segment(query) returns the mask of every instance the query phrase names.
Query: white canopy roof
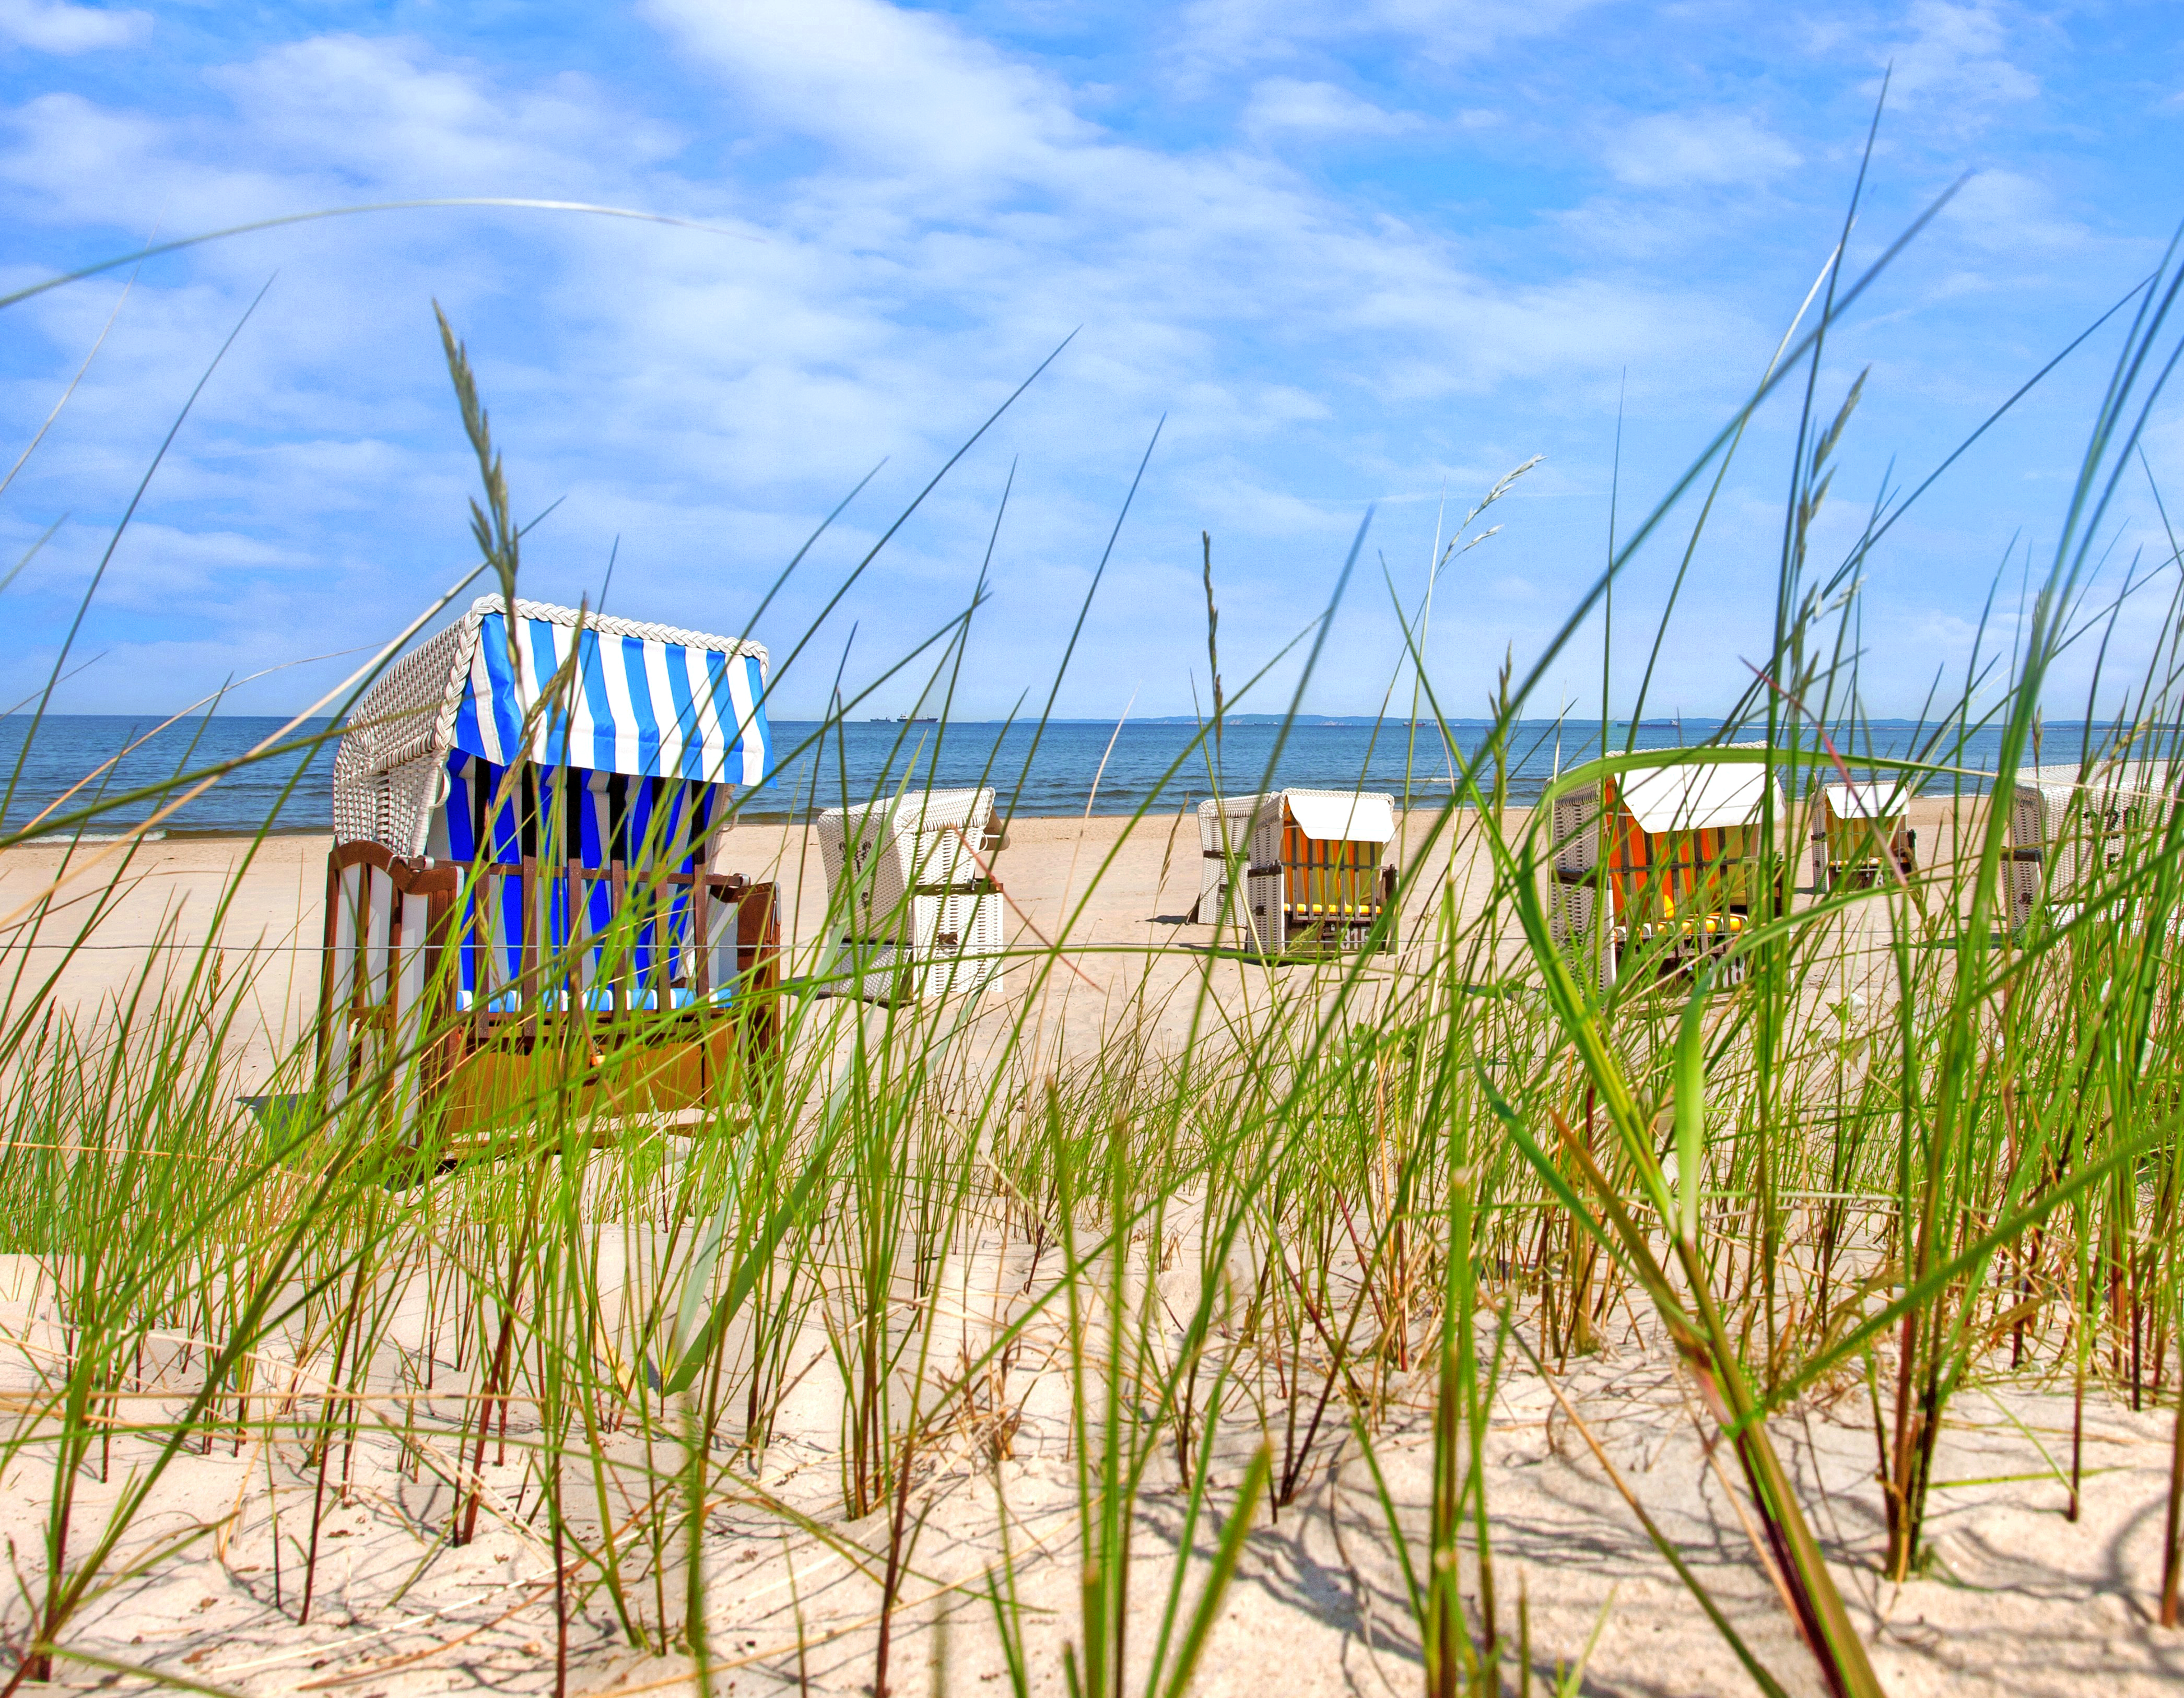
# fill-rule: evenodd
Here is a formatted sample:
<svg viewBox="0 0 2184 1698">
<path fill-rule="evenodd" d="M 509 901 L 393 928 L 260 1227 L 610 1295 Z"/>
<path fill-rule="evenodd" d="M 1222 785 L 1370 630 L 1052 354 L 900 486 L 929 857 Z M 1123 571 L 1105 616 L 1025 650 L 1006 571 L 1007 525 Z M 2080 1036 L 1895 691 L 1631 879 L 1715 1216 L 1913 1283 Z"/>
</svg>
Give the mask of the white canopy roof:
<svg viewBox="0 0 2184 1698">
<path fill-rule="evenodd" d="M 1765 768 L 1756 764 L 1733 765 L 1692 765 L 1624 771 L 1615 780 L 1619 798 L 1646 832 L 1712 829 L 1745 825 L 1758 818 L 1767 785 Z"/>
<path fill-rule="evenodd" d="M 1837 819 L 1860 818 L 1883 821 L 1893 818 L 1903 813 L 1911 793 L 1908 784 L 1876 780 L 1858 784 L 1832 784 L 1823 787 L 1825 803 L 1831 815 Z"/>
<path fill-rule="evenodd" d="M 1390 794 L 1290 789 L 1283 793 L 1292 820 L 1308 839 L 1324 841 L 1351 841 L 1384 844 L 1395 838 L 1394 799 Z"/>
</svg>

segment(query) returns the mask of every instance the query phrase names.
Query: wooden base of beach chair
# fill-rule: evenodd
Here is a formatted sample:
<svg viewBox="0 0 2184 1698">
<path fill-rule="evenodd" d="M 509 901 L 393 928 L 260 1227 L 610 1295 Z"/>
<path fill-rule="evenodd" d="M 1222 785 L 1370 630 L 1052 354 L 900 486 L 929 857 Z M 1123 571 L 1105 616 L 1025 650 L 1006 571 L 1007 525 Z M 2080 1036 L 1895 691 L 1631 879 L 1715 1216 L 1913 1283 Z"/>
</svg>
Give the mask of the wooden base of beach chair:
<svg viewBox="0 0 2184 1698">
<path fill-rule="evenodd" d="M 1292 916 L 1284 922 L 1285 941 L 1277 953 L 1285 959 L 1324 959 L 1367 952 L 1391 953 L 1397 945 L 1392 927 L 1375 938 L 1374 929 L 1382 917 L 1378 914 L 1332 919 L 1323 916 Z"/>
<path fill-rule="evenodd" d="M 766 911 L 764 930 L 734 1004 L 616 1016 L 518 1013 L 488 1016 L 482 1039 L 465 1033 L 465 1051 L 449 1069 L 426 1124 L 449 1154 L 475 1154 L 499 1142 L 496 1133 L 549 1119 L 590 1129 L 594 1144 L 613 1144 L 620 1128 L 693 1111 L 713 1112 L 753 1099 L 778 1055 L 778 930 L 771 912 L 771 887 L 759 887 Z"/>
<path fill-rule="evenodd" d="M 1820 894 L 1840 889 L 1870 888 L 1894 882 L 1885 860 L 1877 854 L 1854 860 L 1838 859 L 1827 860 L 1819 868 L 1816 884 Z M 1898 873 L 1907 881 L 1917 872 L 1916 831 L 1907 828 L 1897 832 L 1890 849 Z"/>
<path fill-rule="evenodd" d="M 595 1059 L 583 1052 L 589 1041 L 616 1041 L 593 1028 L 579 1033 L 499 1038 L 465 1055 L 449 1073 L 437 1105 L 436 1134 L 440 1150 L 448 1155 L 474 1155 L 499 1142 L 495 1132 L 550 1119 L 589 1130 L 593 1144 L 611 1144 L 620 1127 L 694 1110 L 711 1111 L 748 1098 L 766 1052 L 729 1016 L 670 1024 Z"/>
<path fill-rule="evenodd" d="M 535 956 L 525 979 L 499 988 L 490 999 L 514 1005 L 454 1010 L 454 957 L 465 877 L 490 887 L 502 878 L 538 882 L 537 866 L 468 869 L 394 856 L 379 843 L 340 843 L 331 855 L 318 1037 L 320 1090 L 346 1113 L 360 1096 L 379 1134 L 392 1144 L 461 1155 L 496 1143 L 494 1133 L 551 1116 L 597 1128 L 739 1100 L 753 1093 L 779 1047 L 779 927 L 775 886 L 702 873 L 682 879 L 733 913 L 734 937 L 713 940 L 724 964 L 733 947 L 736 994 L 726 1004 L 713 1001 L 710 951 L 699 950 L 699 982 L 662 988 L 693 996 L 690 1006 L 661 1011 L 632 1007 L 628 987 L 571 985 L 566 962 L 557 983 Z M 604 1005 L 574 1013 L 552 1005 L 593 998 Z"/>
<path fill-rule="evenodd" d="M 1830 863 L 1825 870 L 1819 885 L 1819 894 L 1825 894 L 1839 890 L 1874 888 L 1897 882 L 1882 861 L 1875 859 L 1854 863 Z M 1915 867 L 1907 858 L 1898 857 L 1896 869 L 1907 881 L 1915 871 Z"/>
<path fill-rule="evenodd" d="M 1374 929 L 1394 907 L 1397 870 L 1390 865 L 1380 868 L 1373 881 L 1372 900 L 1343 907 L 1340 912 L 1294 904 L 1284 906 L 1280 917 L 1282 938 L 1279 953 L 1290 957 L 1318 957 L 1357 952 L 1373 948 L 1384 953 L 1396 949 L 1393 927 L 1387 928 L 1374 944 Z"/>
</svg>

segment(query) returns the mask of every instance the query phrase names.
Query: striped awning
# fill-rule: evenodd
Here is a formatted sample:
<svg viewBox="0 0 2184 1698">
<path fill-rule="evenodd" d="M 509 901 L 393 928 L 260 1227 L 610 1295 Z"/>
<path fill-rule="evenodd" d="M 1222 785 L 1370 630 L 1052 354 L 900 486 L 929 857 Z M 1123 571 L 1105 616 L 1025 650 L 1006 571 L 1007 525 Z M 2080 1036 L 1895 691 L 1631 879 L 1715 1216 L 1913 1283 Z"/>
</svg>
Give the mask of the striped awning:
<svg viewBox="0 0 2184 1698">
<path fill-rule="evenodd" d="M 560 619 L 526 616 L 520 602 L 512 658 L 503 610 L 484 615 L 455 710 L 454 747 L 500 766 L 525 754 L 538 765 L 747 787 L 765 782 L 772 774 L 770 738 L 763 702 L 765 679 L 760 657 L 727 639 L 674 641 L 577 627 L 572 615 Z M 574 654 L 573 676 L 560 676 Z"/>
</svg>

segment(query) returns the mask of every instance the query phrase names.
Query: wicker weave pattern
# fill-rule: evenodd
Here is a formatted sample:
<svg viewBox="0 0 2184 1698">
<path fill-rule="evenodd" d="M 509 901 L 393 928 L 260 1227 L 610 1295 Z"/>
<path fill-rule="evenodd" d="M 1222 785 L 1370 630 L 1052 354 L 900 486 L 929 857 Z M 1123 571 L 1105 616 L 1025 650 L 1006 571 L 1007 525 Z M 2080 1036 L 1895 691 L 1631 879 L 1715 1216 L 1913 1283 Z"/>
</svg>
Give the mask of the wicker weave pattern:
<svg viewBox="0 0 2184 1698">
<path fill-rule="evenodd" d="M 994 793 L 990 788 L 936 790 L 822 812 L 816 825 L 826 879 L 835 900 L 850 904 L 850 928 L 858 938 L 914 944 L 913 914 L 906 900 L 918 887 L 967 886 L 980 877 L 965 834 L 983 834 L 994 812 Z"/>
<path fill-rule="evenodd" d="M 2011 800 L 2005 883 L 2012 928 L 2025 926 L 2044 899 L 2062 896 L 2075 888 L 2086 871 L 2083 863 L 2092 855 L 2119 856 L 2129 836 L 2156 831 L 2164 825 L 2183 786 L 2175 771 L 2148 763 L 2127 764 L 2099 762 L 2084 774 L 2076 763 L 2020 769 Z"/>
<path fill-rule="evenodd" d="M 441 757 L 428 754 L 383 774 L 379 781 L 383 787 L 378 840 L 400 854 L 411 857 L 425 854 L 432 813 L 448 794 L 448 774 Z"/>
<path fill-rule="evenodd" d="M 981 993 L 1000 969 L 1003 935 L 1002 898 L 985 884 L 972 844 L 991 830 L 995 796 L 991 788 L 923 791 L 822 813 L 816 825 L 829 895 L 829 923 L 843 994 L 892 1001 Z"/>
<path fill-rule="evenodd" d="M 1393 801 L 1393 796 L 1346 789 L 1333 789 L 1288 786 L 1279 794 L 1285 799 L 1319 799 L 1338 803 L 1362 803 L 1376 800 Z"/>
<path fill-rule="evenodd" d="M 1590 940 L 1594 928 L 1598 891 L 1593 881 L 1599 864 L 1602 830 L 1601 786 L 1593 783 L 1557 796 L 1553 804 L 1548 914 L 1551 938 L 1565 949 Z"/>
<path fill-rule="evenodd" d="M 393 665 L 358 704 L 337 752 L 334 778 L 334 813 L 337 841 L 380 841 L 403 855 L 416 852 L 381 834 L 389 818 L 387 774 L 392 769 L 443 754 L 452 731 L 451 704 L 465 670 L 460 665 L 476 635 L 477 614 L 474 611 Z M 436 748 L 436 733 L 443 717 L 448 729 Z"/>
<path fill-rule="evenodd" d="M 1206 799 L 1196 810 L 1201 850 L 1200 893 L 1191 914 L 1194 923 L 1222 924 L 1222 899 L 1233 860 L 1242 860 L 1247 866 L 1278 866 L 1280 860 L 1283 795 L 1280 792 Z M 1233 912 L 1225 917 L 1236 923 L 1240 917 Z"/>
</svg>

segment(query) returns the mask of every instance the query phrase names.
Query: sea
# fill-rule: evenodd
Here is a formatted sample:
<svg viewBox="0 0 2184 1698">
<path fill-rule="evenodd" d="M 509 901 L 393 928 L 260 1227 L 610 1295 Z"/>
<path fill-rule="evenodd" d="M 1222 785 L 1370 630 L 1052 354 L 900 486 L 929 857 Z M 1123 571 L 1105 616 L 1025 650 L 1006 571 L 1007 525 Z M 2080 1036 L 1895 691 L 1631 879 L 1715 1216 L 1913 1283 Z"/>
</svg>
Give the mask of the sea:
<svg viewBox="0 0 2184 1698">
<path fill-rule="evenodd" d="M 905 723 L 773 721 L 776 777 L 745 797 L 743 818 L 797 818 L 911 783 L 946 788 L 991 784 L 1002 806 L 1023 817 L 1182 810 L 1217 790 L 1232 794 L 1287 786 L 1390 791 L 1417 805 L 1439 805 L 1490 732 L 1485 722 L 1428 723 L 1258 717 L 1224 723 L 1217 746 L 1190 721 Z M 330 832 L 332 770 L 339 729 L 327 720 L 309 721 L 280 738 L 285 721 L 240 715 L 195 719 L 157 730 L 152 719 L 116 715 L 48 715 L 37 724 L 21 714 L 0 718 L 0 832 L 12 836 L 38 821 L 93 838 L 140 824 L 208 772 L 231 766 L 159 826 L 166 836 Z M 1505 752 L 1508 800 L 1535 801 L 1557 771 L 1601 752 L 1600 722 L 1529 721 L 1514 727 Z M 1607 731 L 1611 748 L 1666 749 L 1707 742 L 1719 734 L 1718 721 L 1617 721 Z M 1934 734 L 1908 722 L 1876 722 L 1840 746 L 1897 758 L 1931 744 Z M 2000 738 L 1991 728 L 1948 740 L 1932 757 L 1975 773 L 1992 770 Z M 2075 760 L 2087 735 L 2086 727 L 2049 724 L 2042 731 L 2046 760 Z M 279 752 L 250 759 L 270 739 Z"/>
</svg>

